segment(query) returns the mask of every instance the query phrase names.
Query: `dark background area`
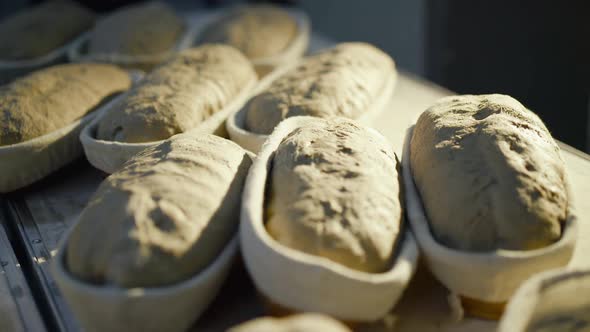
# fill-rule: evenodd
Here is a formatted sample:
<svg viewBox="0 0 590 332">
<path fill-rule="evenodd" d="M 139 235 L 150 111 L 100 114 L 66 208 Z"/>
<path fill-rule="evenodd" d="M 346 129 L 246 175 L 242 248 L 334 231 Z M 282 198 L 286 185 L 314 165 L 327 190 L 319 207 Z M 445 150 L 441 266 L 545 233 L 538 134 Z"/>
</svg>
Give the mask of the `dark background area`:
<svg viewBox="0 0 590 332">
<path fill-rule="evenodd" d="M 565 1 L 533 0 L 516 1 L 506 0 L 484 1 L 454 0 L 371 0 L 367 1 L 349 0 L 285 0 L 273 2 L 287 3 L 301 7 L 310 15 L 314 31 L 338 41 L 361 40 L 373 43 L 392 55 L 400 68 L 431 80 L 458 93 L 503 93 L 512 95 L 540 116 L 555 137 L 581 150 L 590 152 L 589 114 L 590 30 L 590 2 L 582 0 Z M 232 0 L 168 0 L 167 2 L 180 9 L 223 6 L 246 1 Z M 43 0 L 0 0 L 0 17 Z M 81 2 L 98 11 L 108 11 L 124 4 L 139 1 L 107 0 L 81 0 Z"/>
<path fill-rule="evenodd" d="M 427 8 L 426 62 L 426 77 L 458 93 L 503 93 L 511 95 L 536 112 L 545 122 L 555 137 L 582 150 L 589 151 L 589 104 L 590 86 L 589 82 L 590 46 L 590 2 L 581 0 L 571 1 L 509 1 L 429 0 Z"/>
</svg>

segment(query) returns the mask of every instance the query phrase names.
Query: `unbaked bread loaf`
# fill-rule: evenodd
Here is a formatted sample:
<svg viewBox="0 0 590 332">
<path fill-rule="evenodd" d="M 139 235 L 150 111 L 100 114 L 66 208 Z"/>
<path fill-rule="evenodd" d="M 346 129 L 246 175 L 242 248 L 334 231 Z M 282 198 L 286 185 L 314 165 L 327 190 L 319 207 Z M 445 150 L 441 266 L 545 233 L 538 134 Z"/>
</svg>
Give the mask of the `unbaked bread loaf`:
<svg viewBox="0 0 590 332">
<path fill-rule="evenodd" d="M 299 64 L 272 83 L 270 87 L 252 99 L 246 107 L 246 129 L 252 132 L 260 134 L 270 134 L 276 125 L 285 118 L 301 115 L 307 115 L 321 117 L 341 116 L 353 119 L 357 118 L 373 104 L 395 71 L 395 66 L 393 61 L 389 56 L 373 46 L 363 43 L 344 43 L 304 59 Z"/>
<path fill-rule="evenodd" d="M 269 198 L 266 207 L 267 230 L 271 236 L 284 245 L 310 254 L 324 257 L 353 269 L 368 272 L 382 272 L 391 267 L 394 249 L 400 230 L 402 219 L 402 209 L 396 157 L 390 145 L 381 135 L 344 118 L 320 119 L 312 125 L 296 129 L 281 142 L 273 157 L 270 178 Z"/>
<path fill-rule="evenodd" d="M 235 99 L 249 83 L 256 79 L 256 74 L 250 62 L 237 50 L 229 46 L 219 45 L 206 45 L 183 51 L 148 75 L 120 102 L 108 111 L 98 124 L 98 138 L 109 141 L 134 142 L 148 142 L 161 140 L 195 127 L 220 110 Z"/>
<path fill-rule="evenodd" d="M 253 5 L 236 7 L 223 17 L 205 28 L 201 35 L 200 43 L 222 43 L 230 45 L 238 49 L 251 59 L 261 59 L 279 54 L 285 50 L 292 42 L 298 33 L 297 21 L 287 12 L 277 7 L 266 5 Z"/>
<path fill-rule="evenodd" d="M 182 19 L 166 4 L 159 2 L 150 2 L 146 4 L 131 5 L 116 11 L 98 22 L 91 34 L 88 45 L 88 54 L 96 54 L 149 55 L 171 52 L 184 32 L 186 27 Z"/>
<path fill-rule="evenodd" d="M 35 138 L 65 127 L 93 110 L 108 98 L 113 95 L 128 89 L 132 83 L 128 73 L 115 66 L 104 64 L 66 64 L 43 69 L 16 80 L 9 84 L 0 87 L 0 146 L 18 143 Z"/>
<path fill-rule="evenodd" d="M 347 326 L 336 320 L 328 316 L 314 313 L 308 313 L 289 316 L 282 318 L 264 317 L 252 320 L 229 329 L 228 332 L 352 332 Z"/>
<path fill-rule="evenodd" d="M 439 242 L 451 248 L 472 251 L 488 251 L 497 249 L 526 250 L 544 247 L 559 239 L 568 214 L 568 196 L 566 188 L 564 163 L 561 157 L 559 148 L 540 119 L 516 100 L 506 95 L 467 95 L 443 98 L 422 114 L 417 121 L 411 141 L 410 151 L 411 171 L 422 200 L 432 233 Z"/>
<path fill-rule="evenodd" d="M 84 32 L 90 29 L 94 23 L 95 15 L 87 9 L 70 0 L 53 0 L 20 12 L 1 21 L 0 26 L 0 59 L 14 61 L 32 59 L 43 56 L 65 45 Z"/>
<path fill-rule="evenodd" d="M 188 279 L 197 274 L 212 262 L 235 234 L 238 227 L 242 188 L 251 160 L 247 152 L 231 141 L 212 135 L 198 135 L 182 134 L 146 149 L 127 162 L 124 167 L 110 176 L 102 183 L 81 214 L 79 221 L 70 235 L 66 251 L 67 267 L 72 274 L 85 281 L 98 284 L 109 284 L 127 288 L 138 287 L 154 287 L 172 284 Z"/>
</svg>

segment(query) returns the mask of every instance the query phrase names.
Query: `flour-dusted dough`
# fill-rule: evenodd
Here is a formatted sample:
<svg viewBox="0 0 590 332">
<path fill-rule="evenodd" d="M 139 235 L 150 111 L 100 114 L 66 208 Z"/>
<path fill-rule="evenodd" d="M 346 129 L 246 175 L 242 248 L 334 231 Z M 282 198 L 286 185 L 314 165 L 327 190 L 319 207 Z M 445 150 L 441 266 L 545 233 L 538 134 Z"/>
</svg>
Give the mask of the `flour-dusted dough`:
<svg viewBox="0 0 590 332">
<path fill-rule="evenodd" d="M 115 66 L 103 64 L 68 64 L 55 66 L 32 73 L 9 84 L 0 87 L 0 146 L 15 144 L 41 136 L 64 127 L 79 119 L 91 111 L 108 97 L 128 89 L 132 83 L 128 73 Z"/>
<path fill-rule="evenodd" d="M 280 318 L 264 317 L 252 320 L 229 329 L 228 332 L 352 332 L 347 326 L 336 320 L 326 315 L 311 313 L 306 314 L 301 314 Z"/>
<path fill-rule="evenodd" d="M 241 6 L 232 10 L 226 15 L 206 28 L 201 35 L 200 43 L 222 43 L 230 45 L 237 48 L 245 54 L 249 59 L 258 59 L 277 55 L 286 49 L 292 42 L 297 35 L 298 31 L 297 23 L 293 17 L 287 12 L 277 7 L 266 5 L 254 5 L 252 6 Z"/>
<path fill-rule="evenodd" d="M 212 135 L 198 135 L 182 134 L 174 137 L 156 146 L 148 148 L 126 163 L 122 169 L 108 177 L 100 186 L 81 214 L 79 222 L 72 231 L 67 248 L 67 266 L 72 274 L 86 281 L 102 284 L 112 284 L 122 287 L 156 287 L 175 283 L 188 279 L 201 271 L 213 261 L 235 233 L 238 225 L 242 189 L 251 160 L 247 152 L 231 141 Z"/>
<path fill-rule="evenodd" d="M 330 49 L 304 59 L 295 67 L 279 78 L 268 88 L 250 101 L 246 107 L 246 129 L 252 132 L 260 134 L 270 134 L 275 126 L 282 120 L 288 117 L 303 115 L 322 117 L 341 116 L 353 119 L 357 118 L 374 103 L 389 80 L 391 76 L 395 74 L 395 66 L 393 61 L 389 56 L 373 46 L 363 43 L 342 43 Z"/>
<path fill-rule="evenodd" d="M 238 96 L 245 86 L 256 79 L 256 73 L 247 58 L 237 50 L 229 46 L 219 45 L 206 45 L 183 51 L 148 75 L 119 103 L 105 113 L 98 125 L 98 139 L 131 143 L 162 140 L 195 127 L 213 114 L 221 110 Z"/>
<path fill-rule="evenodd" d="M 513 98 L 503 95 L 467 95 L 443 98 L 421 115 L 415 127 L 410 149 L 411 171 L 425 208 L 433 235 L 444 245 L 460 250 L 485 251 L 498 249 L 521 250 L 535 249 L 551 244 L 559 239 L 568 213 L 568 199 L 566 187 L 564 165 L 559 148 L 540 119 Z"/>
<path fill-rule="evenodd" d="M 391 267 L 393 252 L 402 222 L 402 212 L 396 156 L 385 138 L 356 124 L 349 119 L 335 118 L 328 120 L 320 119 L 312 126 L 296 129 L 281 142 L 273 158 L 269 200 L 266 207 L 267 232 L 283 245 L 311 254 L 325 257 L 353 269 L 369 272 L 381 272 Z"/>
<path fill-rule="evenodd" d="M 176 15 L 173 9 L 164 3 L 158 2 L 151 2 L 146 4 L 133 5 L 123 8 L 100 20 L 92 31 L 88 46 L 88 53 L 93 54 L 153 55 L 169 52 L 173 49 L 186 28 L 182 18 Z"/>
<path fill-rule="evenodd" d="M 69 0 L 46 1 L 47 2 L 7 18 L 0 22 L 0 59 L 14 61 L 31 59 L 43 56 L 66 44 L 82 33 L 91 28 L 94 22 L 95 16 L 91 11 Z"/>
</svg>

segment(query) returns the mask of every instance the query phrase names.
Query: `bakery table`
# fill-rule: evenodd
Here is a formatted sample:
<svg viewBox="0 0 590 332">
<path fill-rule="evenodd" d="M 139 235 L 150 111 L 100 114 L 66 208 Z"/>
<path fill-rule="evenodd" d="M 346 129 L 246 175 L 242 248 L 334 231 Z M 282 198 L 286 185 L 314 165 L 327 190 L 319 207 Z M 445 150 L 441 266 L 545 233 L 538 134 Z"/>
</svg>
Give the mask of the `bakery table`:
<svg viewBox="0 0 590 332">
<path fill-rule="evenodd" d="M 33 297 L 25 276 L 10 242 L 3 225 L 0 225 L 0 331 L 44 331 L 46 330 L 36 304 Z"/>
<path fill-rule="evenodd" d="M 37 301 L 33 302 L 20 272 L 13 271 L 17 278 L 0 279 L 0 290 L 2 294 L 16 282 L 21 283 L 22 299 L 3 295 L 0 303 L 12 320 L 30 330 L 43 330 L 35 304 L 43 315 L 47 329 L 53 331 L 78 331 L 79 327 L 54 283 L 51 273 L 50 264 L 63 234 L 73 224 L 89 198 L 106 175 L 94 169 L 85 160 L 81 159 L 31 187 L 5 196 L 1 201 L 6 215 L 4 223 L 13 235 L 12 243 L 15 250 L 19 251 L 27 281 L 35 293 Z M 421 265 L 401 300 L 390 314 L 379 322 L 359 326 L 358 331 L 482 331 L 495 331 L 496 322 L 467 318 L 460 320 L 456 309 L 449 305 L 447 290 L 431 276 L 427 269 Z M 222 331 L 233 325 L 264 314 L 265 310 L 241 262 L 237 262 L 216 300 L 193 327 L 193 331 Z M 388 111 L 383 113 L 374 126 L 386 136 L 400 154 L 406 129 L 433 101 L 452 92 L 402 72 L 395 87 L 394 98 Z M 583 253 L 590 253 L 590 226 L 590 200 L 585 199 L 590 193 L 590 156 L 561 143 L 563 155 L 572 184 L 573 194 L 581 224 L 580 240 L 571 264 L 580 266 L 588 264 L 589 257 Z M 329 46 L 330 42 L 317 36 L 312 36 L 312 50 Z M 0 232 L 0 245 L 3 245 L 0 258 L 4 263 L 7 240 Z M 26 317 L 25 321 L 19 318 Z"/>
</svg>

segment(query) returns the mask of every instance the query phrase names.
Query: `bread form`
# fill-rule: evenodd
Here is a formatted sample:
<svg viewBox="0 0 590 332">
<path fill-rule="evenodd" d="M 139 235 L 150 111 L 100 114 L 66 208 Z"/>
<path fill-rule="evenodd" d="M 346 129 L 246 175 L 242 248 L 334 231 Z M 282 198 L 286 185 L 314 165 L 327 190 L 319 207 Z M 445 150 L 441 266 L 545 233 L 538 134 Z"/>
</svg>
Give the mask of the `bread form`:
<svg viewBox="0 0 590 332">
<path fill-rule="evenodd" d="M 506 95 L 466 95 L 443 98 L 423 113 L 416 123 L 410 147 L 411 172 L 425 209 L 433 235 L 442 244 L 451 248 L 470 251 L 492 251 L 497 249 L 518 250 L 529 250 L 544 247 L 559 240 L 568 214 L 568 200 L 564 164 L 558 146 L 541 120 L 516 100 Z"/>
<path fill-rule="evenodd" d="M 182 51 L 149 74 L 118 103 L 108 110 L 98 124 L 97 137 L 103 140 L 131 143 L 148 142 L 166 139 L 175 134 L 184 132 L 195 127 L 232 102 L 243 90 L 245 86 L 256 80 L 256 73 L 247 58 L 237 50 L 229 46 L 212 44 Z"/>
<path fill-rule="evenodd" d="M 571 331 L 590 331 L 590 307 L 584 307 L 573 310 L 564 310 L 560 312 L 547 314 L 541 317 L 537 317 L 530 325 L 526 331 L 529 332 L 548 332 Z"/>
<path fill-rule="evenodd" d="M 128 89 L 132 83 L 127 72 L 115 66 L 103 64 L 66 64 L 50 67 L 33 73 L 0 87 L 0 120 L 0 146 L 10 145 L 26 141 L 49 133 L 65 127 L 78 120 L 93 110 L 109 97 Z"/>
<path fill-rule="evenodd" d="M 350 168 L 348 163 L 334 164 L 333 178 L 329 178 L 330 170 L 324 179 L 317 179 L 310 188 L 310 205 L 301 205 L 305 200 L 293 183 L 301 182 L 299 174 L 313 173 L 313 164 L 319 163 L 317 173 L 326 168 L 328 155 L 332 161 L 334 145 L 333 138 L 320 150 L 329 150 L 317 153 L 308 165 L 299 165 L 293 173 L 293 179 L 275 182 L 276 157 L 287 141 L 299 135 L 299 129 L 327 132 L 324 126 L 334 129 L 333 136 L 339 137 L 346 145 L 336 148 L 344 154 L 351 153 L 351 158 L 356 158 L 358 145 L 347 142 L 352 135 L 347 134 L 348 129 L 336 130 L 337 124 L 321 125 L 335 120 L 320 119 L 308 116 L 289 118 L 281 122 L 269 137 L 258 154 L 250 170 L 244 190 L 240 224 L 240 248 L 245 265 L 258 291 L 279 312 L 317 312 L 326 314 L 346 322 L 372 322 L 384 317 L 398 301 L 416 269 L 418 258 L 418 249 L 412 232 L 395 218 L 365 220 L 360 218 L 389 214 L 390 203 L 381 204 L 384 188 L 390 188 L 389 179 L 398 177 L 395 173 L 380 177 L 384 184 L 376 184 L 378 188 L 370 192 L 357 182 L 370 177 L 369 172 L 379 176 L 387 166 L 377 166 L 384 160 L 375 151 L 386 139 L 371 127 L 363 127 L 361 131 L 369 131 L 368 140 L 373 140 L 373 148 L 367 147 L 368 153 L 375 158 L 364 165 Z M 334 180 L 340 175 L 346 175 L 348 169 L 351 173 L 349 178 L 341 176 L 341 186 L 336 187 L 337 192 L 344 188 L 343 192 L 337 193 L 326 207 L 338 208 L 338 203 L 347 203 L 347 207 L 355 207 L 366 203 L 364 208 L 356 209 L 363 212 L 359 218 L 349 216 L 352 208 L 342 213 L 341 221 L 352 221 L 356 230 L 378 230 L 379 234 L 373 237 L 360 235 L 358 243 L 369 243 L 371 239 L 380 244 L 387 242 L 392 233 L 396 233 L 395 227 L 401 228 L 396 240 L 394 254 L 386 271 L 376 273 L 360 271 L 349 267 L 328 257 L 307 252 L 291 247 L 273 234 L 269 226 L 274 213 L 271 209 L 283 209 L 279 213 L 290 219 L 292 208 L 301 206 L 306 211 L 323 213 L 322 197 L 316 193 L 334 192 Z M 329 216 L 316 224 L 325 229 L 337 229 L 340 223 L 335 216 Z M 289 226 L 293 222 L 295 230 L 307 228 L 296 224 L 315 221 L 302 215 L 297 220 L 288 220 L 282 224 Z M 316 244 L 325 246 L 336 243 L 336 236 L 321 243 L 330 234 L 324 233 L 325 237 L 318 234 Z M 355 236 L 347 226 L 339 235 L 353 245 Z M 306 153 L 315 148 L 322 142 L 308 140 Z M 350 196 L 351 202 L 343 198 L 344 192 L 354 189 L 360 192 Z M 295 198 L 281 207 L 277 199 L 284 201 L 290 197 Z M 385 155 L 392 156 L 391 150 L 385 149 Z M 396 206 L 399 198 L 391 198 Z M 302 237 L 302 245 L 310 241 Z M 381 205 L 378 211 L 374 211 L 375 205 Z M 292 195 L 286 192 L 296 189 Z M 278 187 L 286 182 L 287 187 Z M 311 189 L 316 190 L 311 198 Z M 284 191 L 279 196 L 277 190 Z M 359 251 L 359 256 L 367 253 Z M 359 164 L 367 159 L 361 158 Z M 354 133 L 356 129 L 348 128 Z M 352 263 L 360 261 L 355 258 Z"/>
<path fill-rule="evenodd" d="M 171 52 L 186 29 L 183 19 L 176 14 L 172 8 L 161 2 L 149 2 L 145 4 L 130 5 L 116 11 L 99 21 L 92 31 L 88 43 L 88 54 L 118 54 L 134 56 L 141 55 L 153 55 Z"/>
<path fill-rule="evenodd" d="M 590 326 L 590 269 L 586 267 L 570 265 L 567 269 L 556 269 L 537 274 L 526 281 L 512 297 L 498 326 L 497 332 L 528 332 L 587 331 Z"/>
<path fill-rule="evenodd" d="M 173 284 L 189 279 L 204 269 L 214 260 L 235 234 L 238 226 L 242 187 L 251 162 L 250 156 L 235 143 L 217 136 L 181 134 L 174 137 L 156 146 L 148 148 L 126 163 L 124 167 L 110 176 L 102 183 L 81 214 L 79 222 L 72 231 L 68 241 L 66 260 L 69 271 L 79 279 L 91 283 L 129 288 L 138 287 L 155 287 Z"/>
<path fill-rule="evenodd" d="M 324 257 L 350 268 L 361 271 L 379 273 L 391 268 L 394 249 L 402 224 L 402 204 L 400 200 L 400 187 L 397 168 L 398 162 L 390 144 L 381 136 L 347 119 L 334 118 L 328 120 L 320 119 L 312 125 L 296 129 L 281 142 L 272 160 L 272 171 L 270 175 L 269 196 L 266 211 L 267 229 L 270 235 L 283 245 L 310 254 Z"/>
<path fill-rule="evenodd" d="M 205 28 L 201 35 L 200 43 L 222 43 L 230 45 L 238 49 L 251 59 L 259 59 L 274 56 L 279 54 L 289 47 L 299 32 L 296 20 L 287 12 L 278 7 L 267 5 L 254 5 L 250 6 L 240 6 L 233 9 L 229 13 Z"/>
<path fill-rule="evenodd" d="M 324 332 L 352 332 L 347 326 L 329 316 L 313 313 L 308 313 L 289 316 L 282 318 L 265 317 L 259 318 L 243 323 L 228 330 L 228 332 L 309 332 L 313 331 Z"/>
<path fill-rule="evenodd" d="M 94 13 L 72 1 L 66 0 L 53 0 L 22 11 L 1 21 L 0 22 L 0 59 L 13 61 L 34 59 L 45 55 L 65 45 L 84 32 L 90 29 L 94 23 L 95 17 Z"/>
<path fill-rule="evenodd" d="M 389 56 L 375 47 L 364 43 L 343 43 L 309 57 L 305 58 L 250 101 L 246 107 L 245 129 L 258 134 L 270 134 L 275 126 L 285 118 L 304 115 L 328 118 L 326 117 L 339 116 L 354 119 L 358 118 L 375 103 L 395 73 L 395 64 Z"/>
</svg>

